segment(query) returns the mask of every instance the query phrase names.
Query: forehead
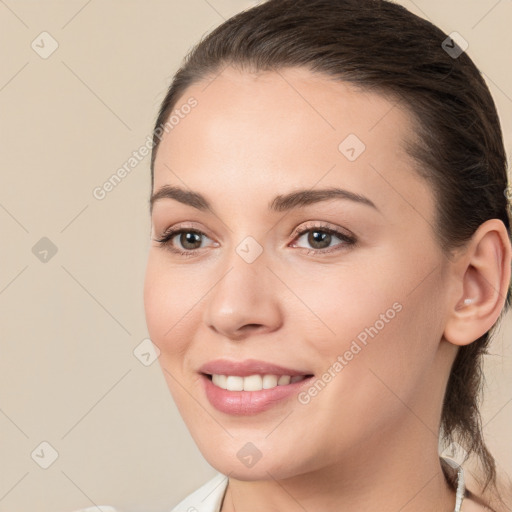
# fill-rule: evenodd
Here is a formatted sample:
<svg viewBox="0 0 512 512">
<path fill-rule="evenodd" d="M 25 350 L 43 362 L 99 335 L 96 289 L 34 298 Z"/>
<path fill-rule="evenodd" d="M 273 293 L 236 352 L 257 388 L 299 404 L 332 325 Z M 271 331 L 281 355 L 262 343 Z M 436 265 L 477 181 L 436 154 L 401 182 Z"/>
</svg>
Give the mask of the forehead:
<svg viewBox="0 0 512 512">
<path fill-rule="evenodd" d="M 393 100 L 375 92 L 364 91 L 344 82 L 336 81 L 301 68 L 291 68 L 270 72 L 252 73 L 226 68 L 221 74 L 193 85 L 187 89 L 174 108 L 176 123 L 163 137 L 155 161 L 155 190 L 165 184 L 185 185 L 196 190 L 222 192 L 246 190 L 264 195 L 272 183 L 274 193 L 287 192 L 292 188 L 314 187 L 316 183 L 327 186 L 339 186 L 385 197 L 402 196 L 401 202 L 420 200 L 426 213 L 430 208 L 428 186 L 414 170 L 416 163 L 405 153 L 404 142 L 415 135 L 410 113 Z M 195 108 L 179 110 L 192 99 Z"/>
</svg>

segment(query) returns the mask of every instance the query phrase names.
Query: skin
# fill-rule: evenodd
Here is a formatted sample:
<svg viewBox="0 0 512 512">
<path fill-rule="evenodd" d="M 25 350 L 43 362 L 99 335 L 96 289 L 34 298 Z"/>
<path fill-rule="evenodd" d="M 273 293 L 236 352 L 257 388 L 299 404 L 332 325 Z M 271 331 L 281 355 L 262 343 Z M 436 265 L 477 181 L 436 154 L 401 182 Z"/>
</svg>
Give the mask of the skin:
<svg viewBox="0 0 512 512">
<path fill-rule="evenodd" d="M 437 448 L 442 399 L 457 347 L 474 341 L 494 324 L 502 308 L 510 275 L 510 246 L 504 225 L 496 219 L 483 224 L 465 247 L 448 259 L 435 240 L 435 199 L 429 186 L 415 171 L 417 164 L 404 152 L 403 142 L 415 132 L 409 113 L 381 95 L 365 92 L 299 68 L 257 74 L 226 68 L 217 78 L 190 86 L 176 107 L 192 96 L 199 102 L 192 112 L 163 137 L 156 157 L 154 191 L 167 184 L 202 193 L 214 211 L 201 211 L 170 198 L 154 202 L 144 295 L 148 331 L 161 352 L 159 360 L 171 393 L 193 437 L 208 463 L 230 477 L 222 512 L 326 510 L 401 512 L 452 511 L 456 499 L 441 473 Z M 259 359 L 320 376 L 350 347 L 352 341 L 398 301 L 403 309 L 306 405 L 292 397 L 257 415 L 237 417 L 218 412 L 207 400 L 197 371 L 201 365 L 214 359 Z M 267 205 L 276 196 L 304 188 L 317 189 L 337 186 L 369 198 L 377 208 L 344 199 L 332 199 L 284 212 L 268 212 Z M 193 228 L 205 233 L 193 257 L 181 256 L 153 240 L 171 226 Z M 333 236 L 324 246 L 308 239 L 308 233 L 293 237 L 294 229 L 326 226 L 353 234 L 358 241 L 352 246 Z M 349 161 L 338 149 L 339 143 L 353 132 L 367 147 L 355 161 Z M 249 264 L 234 250 L 248 235 L 256 239 L 264 252 Z M 251 469 L 242 464 L 235 454 L 249 441 L 263 454 Z M 484 510 L 467 499 L 463 511 Z M 176 249 L 185 250 L 178 236 L 172 240 Z"/>
</svg>

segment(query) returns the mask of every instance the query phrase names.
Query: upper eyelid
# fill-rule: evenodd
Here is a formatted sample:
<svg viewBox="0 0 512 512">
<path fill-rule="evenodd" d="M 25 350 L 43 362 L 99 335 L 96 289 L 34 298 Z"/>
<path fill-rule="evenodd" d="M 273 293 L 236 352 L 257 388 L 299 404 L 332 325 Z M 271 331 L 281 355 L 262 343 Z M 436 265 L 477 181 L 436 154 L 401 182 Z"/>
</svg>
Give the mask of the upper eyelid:
<svg viewBox="0 0 512 512">
<path fill-rule="evenodd" d="M 178 223 L 177 225 L 172 225 L 163 229 L 161 232 L 161 236 L 164 236 L 167 232 L 190 231 L 195 231 L 208 236 L 208 235 L 204 229 L 196 226 L 189 222 L 184 221 L 186 222 L 182 223 Z M 155 233 L 158 231 L 154 226 Z"/>
<path fill-rule="evenodd" d="M 306 231 L 309 231 L 313 229 L 323 230 L 338 232 L 347 236 L 354 236 L 350 230 L 322 221 L 306 221 L 306 225 L 301 224 L 293 230 L 292 235 L 297 235 L 301 234 Z M 313 223 L 311 225 L 307 223 Z"/>
</svg>

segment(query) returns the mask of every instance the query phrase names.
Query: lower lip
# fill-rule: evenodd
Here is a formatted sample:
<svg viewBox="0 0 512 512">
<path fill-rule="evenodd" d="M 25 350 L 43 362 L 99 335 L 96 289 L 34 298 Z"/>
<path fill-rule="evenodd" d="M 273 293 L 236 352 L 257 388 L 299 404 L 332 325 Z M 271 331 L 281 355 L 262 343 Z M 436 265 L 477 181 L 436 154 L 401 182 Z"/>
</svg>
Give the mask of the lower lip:
<svg viewBox="0 0 512 512">
<path fill-rule="evenodd" d="M 304 386 L 310 381 L 312 377 L 308 377 L 301 381 L 282 386 L 277 386 L 270 389 L 265 389 L 258 391 L 229 391 L 214 385 L 210 379 L 204 375 L 201 376 L 204 383 L 207 398 L 212 406 L 219 411 L 227 414 L 239 416 L 257 414 L 265 411 L 282 401 L 298 393 L 299 389 Z"/>
</svg>

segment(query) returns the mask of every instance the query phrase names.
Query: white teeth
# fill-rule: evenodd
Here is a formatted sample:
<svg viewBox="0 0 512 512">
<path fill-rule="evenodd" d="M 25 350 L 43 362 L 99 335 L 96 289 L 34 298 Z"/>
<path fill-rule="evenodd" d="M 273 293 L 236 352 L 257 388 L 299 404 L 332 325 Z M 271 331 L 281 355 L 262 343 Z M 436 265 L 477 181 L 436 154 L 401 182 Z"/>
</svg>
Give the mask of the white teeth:
<svg viewBox="0 0 512 512">
<path fill-rule="evenodd" d="M 254 375 L 243 378 L 243 390 L 246 391 L 258 391 L 262 389 L 263 388 L 262 383 L 262 377 L 259 375 Z"/>
<path fill-rule="evenodd" d="M 282 375 L 281 377 L 280 375 L 278 382 L 278 386 L 286 385 L 290 384 L 291 378 L 290 376 Z"/>
<path fill-rule="evenodd" d="M 278 381 L 278 377 L 275 375 L 264 375 L 262 380 L 263 388 L 264 389 L 270 389 L 277 386 Z"/>
<path fill-rule="evenodd" d="M 227 376 L 226 385 L 226 389 L 230 391 L 242 391 L 244 388 L 244 378 L 239 376 Z"/>
<path fill-rule="evenodd" d="M 212 377 L 213 384 L 223 389 L 230 391 L 259 391 L 263 389 L 271 389 L 278 386 L 286 385 L 304 380 L 307 377 L 298 375 L 293 377 L 285 375 L 280 376 L 268 374 L 266 375 L 259 375 L 257 374 L 245 377 L 237 376 L 230 376 L 214 374 Z"/>
<path fill-rule="evenodd" d="M 226 385 L 227 377 L 224 375 L 212 375 L 212 380 L 214 384 L 221 388 L 226 389 Z"/>
</svg>

